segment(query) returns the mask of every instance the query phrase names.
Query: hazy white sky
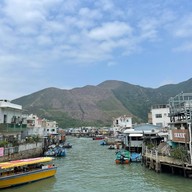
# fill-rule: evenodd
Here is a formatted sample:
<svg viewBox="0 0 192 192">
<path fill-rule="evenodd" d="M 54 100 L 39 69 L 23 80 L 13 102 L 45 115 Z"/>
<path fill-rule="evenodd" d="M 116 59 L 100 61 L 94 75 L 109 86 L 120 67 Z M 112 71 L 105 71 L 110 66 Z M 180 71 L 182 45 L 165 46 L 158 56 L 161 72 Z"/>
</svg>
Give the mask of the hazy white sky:
<svg viewBox="0 0 192 192">
<path fill-rule="evenodd" d="M 70 89 L 76 87 L 81 87 L 87 85 L 96 85 L 106 80 L 119 80 L 146 87 L 156 88 L 163 85 L 171 83 L 175 84 L 187 80 L 192 77 L 192 0 L 186 0 L 95 0 L 0 0 L 0 99 L 14 99 L 40 90 L 49 87 L 55 87 L 63 89 Z"/>
</svg>

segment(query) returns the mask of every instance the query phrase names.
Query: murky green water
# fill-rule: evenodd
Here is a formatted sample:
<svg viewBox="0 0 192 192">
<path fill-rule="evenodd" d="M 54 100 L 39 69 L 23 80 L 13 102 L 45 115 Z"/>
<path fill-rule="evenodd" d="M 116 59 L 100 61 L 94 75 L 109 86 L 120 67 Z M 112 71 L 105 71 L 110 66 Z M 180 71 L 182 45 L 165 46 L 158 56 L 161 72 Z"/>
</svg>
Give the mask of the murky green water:
<svg viewBox="0 0 192 192">
<path fill-rule="evenodd" d="M 192 189 L 192 180 L 178 176 L 175 176 L 167 174 L 159 174 L 146 168 L 138 163 L 132 163 L 128 165 L 115 165 L 115 150 L 108 150 L 106 146 L 100 146 L 98 141 L 94 141 L 89 138 L 82 138 L 68 137 L 68 141 L 73 144 L 73 148 L 67 150 L 67 156 L 63 158 L 59 158 L 55 159 L 55 163 L 58 167 L 57 173 L 54 177 L 21 186 L 3 190 L 0 191 L 11 192 L 19 192 L 23 191 L 30 192 L 116 192 L 120 191 L 143 192 L 149 191 L 150 192 L 190 192 Z"/>
</svg>

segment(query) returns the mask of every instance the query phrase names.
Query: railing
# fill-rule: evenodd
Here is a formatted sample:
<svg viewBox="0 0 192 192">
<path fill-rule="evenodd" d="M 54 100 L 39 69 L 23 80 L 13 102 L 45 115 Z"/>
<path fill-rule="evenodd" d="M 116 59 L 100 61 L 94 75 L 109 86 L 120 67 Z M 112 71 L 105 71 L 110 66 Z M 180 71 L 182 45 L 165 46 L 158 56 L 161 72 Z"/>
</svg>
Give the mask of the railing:
<svg viewBox="0 0 192 192">
<path fill-rule="evenodd" d="M 155 149 L 147 149 L 147 146 L 146 149 L 144 153 L 142 154 L 148 158 L 152 159 L 150 160 L 155 160 L 157 162 L 172 164 L 178 165 L 189 164 L 189 162 L 185 162 L 180 159 L 176 159 L 170 156 L 164 155 L 159 154 L 157 150 Z"/>
<path fill-rule="evenodd" d="M 16 147 L 12 147 L 4 148 L 4 156 L 7 155 L 15 153 L 18 153 L 19 151 L 19 146 L 14 146 Z"/>
<path fill-rule="evenodd" d="M 13 132 L 19 132 L 26 129 L 27 127 L 27 125 L 25 124 L 20 124 L 22 125 L 16 124 L 0 124 L 0 133 Z"/>
</svg>

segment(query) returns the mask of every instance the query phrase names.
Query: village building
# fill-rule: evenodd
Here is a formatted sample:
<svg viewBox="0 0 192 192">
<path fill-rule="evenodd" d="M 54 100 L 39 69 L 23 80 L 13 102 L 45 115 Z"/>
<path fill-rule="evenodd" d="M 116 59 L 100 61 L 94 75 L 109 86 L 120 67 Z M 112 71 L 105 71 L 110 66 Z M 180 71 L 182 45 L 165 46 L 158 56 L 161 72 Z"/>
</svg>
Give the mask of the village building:
<svg viewBox="0 0 192 192">
<path fill-rule="evenodd" d="M 192 119 L 192 93 L 181 93 L 177 95 L 176 96 L 169 99 L 170 113 L 170 120 L 169 139 L 171 147 L 175 148 L 178 147 L 182 148 L 186 150 L 186 155 L 183 160 L 184 161 L 191 164 L 192 166 L 192 125 L 191 127 Z"/>
<path fill-rule="evenodd" d="M 22 106 L 20 105 L 14 104 L 9 101 L 4 99 L 5 100 L 0 100 L 0 129 L 2 130 L 8 128 L 15 128 L 26 127 L 26 122 L 25 118 L 22 117 Z"/>
<path fill-rule="evenodd" d="M 123 131 L 127 129 L 131 129 L 132 127 L 132 118 L 131 116 L 123 115 L 125 116 L 116 117 L 118 118 L 113 118 L 113 126 L 114 136 L 116 136 L 121 133 L 123 133 Z"/>
<path fill-rule="evenodd" d="M 154 105 L 151 107 L 151 111 L 148 114 L 148 123 L 162 127 L 168 127 L 170 122 L 169 112 L 170 113 L 169 105 L 161 104 L 157 104 L 159 105 Z"/>
<path fill-rule="evenodd" d="M 20 105 L 14 104 L 7 100 L 0 100 L 0 161 L 3 161 L 11 159 L 15 159 L 33 157 L 41 155 L 45 146 L 53 142 L 57 143 L 65 140 L 65 134 L 63 130 L 59 129 L 56 121 L 51 121 L 44 119 L 40 118 L 36 115 L 30 114 L 32 115 L 26 115 L 22 114 L 22 106 Z"/>
<path fill-rule="evenodd" d="M 164 137 L 163 141 L 156 147 L 151 150 L 150 148 L 145 148 L 145 151 L 143 153 L 143 164 L 144 164 L 151 169 L 153 169 L 157 172 L 162 172 L 167 171 L 174 174 L 177 173 L 186 177 L 191 177 L 192 173 L 192 129 L 191 125 L 192 119 L 192 93 L 181 93 L 173 97 L 171 97 L 168 102 L 170 123 L 168 123 L 167 133 L 165 133 L 165 128 L 161 135 Z"/>
<path fill-rule="evenodd" d="M 58 134 L 58 125 L 56 121 L 51 121 L 44 118 L 41 118 L 36 115 L 32 114 L 31 114 L 27 116 L 27 129 L 28 127 L 27 134 L 30 135 L 39 135 L 40 137 L 47 136 L 54 134 Z"/>
<path fill-rule="evenodd" d="M 1 142 L 5 141 L 7 142 L 12 141 L 10 142 L 15 143 L 21 140 L 22 134 L 22 132 L 26 129 L 27 125 L 26 118 L 22 116 L 22 107 L 23 106 L 12 103 L 9 100 L 4 99 L 0 100 L 0 140 Z"/>
<path fill-rule="evenodd" d="M 141 153 L 144 147 L 145 146 L 149 146 L 150 144 L 150 147 L 159 145 L 159 144 L 163 138 L 160 134 L 162 130 L 163 129 L 159 126 L 154 125 L 150 124 L 139 124 L 141 125 L 137 125 L 133 126 L 133 129 L 127 129 L 123 132 L 124 136 L 124 140 L 125 148 L 131 152 Z"/>
</svg>

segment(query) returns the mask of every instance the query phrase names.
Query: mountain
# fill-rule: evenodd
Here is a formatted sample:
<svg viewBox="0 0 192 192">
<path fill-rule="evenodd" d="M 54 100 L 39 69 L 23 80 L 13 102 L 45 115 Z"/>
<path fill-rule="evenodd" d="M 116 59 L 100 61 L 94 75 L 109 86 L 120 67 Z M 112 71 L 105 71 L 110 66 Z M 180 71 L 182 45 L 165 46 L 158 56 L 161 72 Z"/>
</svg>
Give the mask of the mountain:
<svg viewBox="0 0 192 192">
<path fill-rule="evenodd" d="M 80 88 L 75 88 L 70 90 L 66 90 L 55 88 L 47 88 L 29 95 L 13 100 L 12 102 L 23 106 L 24 113 L 31 113 L 36 114 L 40 117 L 43 117 L 52 120 L 56 120 L 62 128 L 69 127 L 86 126 L 90 125 L 95 126 L 104 126 L 102 125 L 111 126 L 113 117 L 117 117 L 121 115 L 131 115 L 133 118 L 133 122 L 147 122 L 147 115 L 150 110 L 151 105 L 158 104 L 167 104 L 169 98 L 174 96 L 182 92 L 192 92 L 192 78 L 186 81 L 176 84 L 165 85 L 155 89 L 142 87 L 138 85 L 135 85 L 120 81 L 110 80 L 103 82 L 96 86 L 87 85 L 87 86 Z"/>
</svg>

